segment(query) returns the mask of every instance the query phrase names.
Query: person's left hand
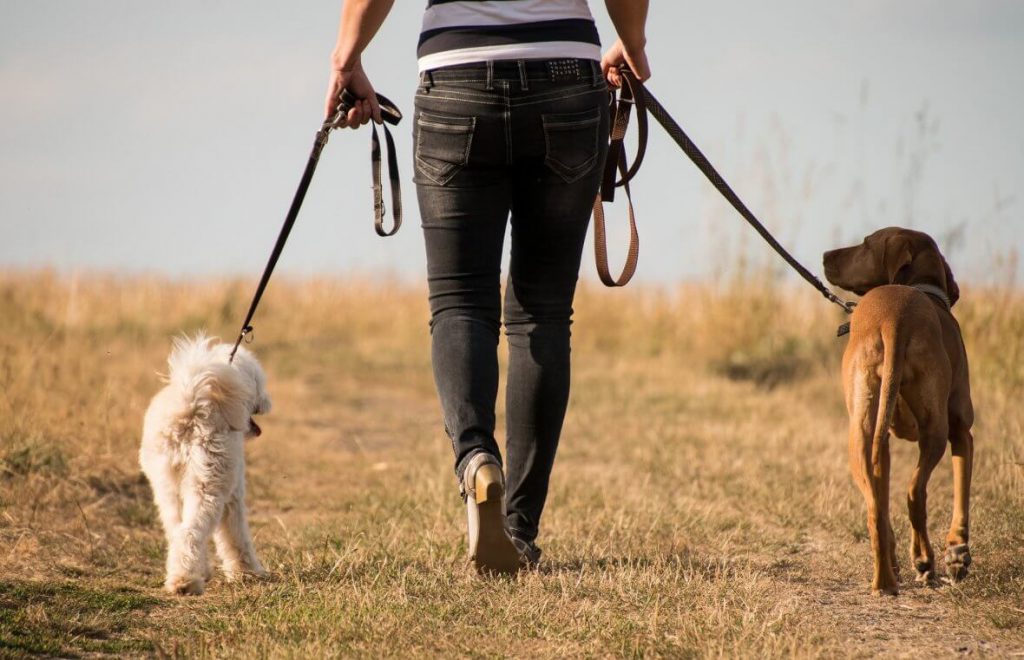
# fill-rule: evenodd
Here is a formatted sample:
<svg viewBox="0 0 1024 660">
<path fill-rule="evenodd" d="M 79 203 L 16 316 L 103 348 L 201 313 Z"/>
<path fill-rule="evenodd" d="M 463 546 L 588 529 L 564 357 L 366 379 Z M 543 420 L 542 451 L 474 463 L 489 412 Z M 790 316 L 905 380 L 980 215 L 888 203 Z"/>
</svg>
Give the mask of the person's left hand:
<svg viewBox="0 0 1024 660">
<path fill-rule="evenodd" d="M 331 117 L 335 112 L 339 103 L 342 90 L 348 89 L 358 100 L 348 113 L 339 120 L 337 126 L 343 127 L 357 128 L 367 123 L 371 118 L 378 123 L 382 122 L 379 106 L 374 89 L 359 61 L 352 69 L 347 71 L 332 68 L 328 86 L 325 104 L 325 119 Z"/>
<path fill-rule="evenodd" d="M 642 83 L 651 77 L 651 71 L 645 49 L 645 40 L 629 47 L 622 40 L 618 39 L 604 54 L 601 61 L 601 68 L 608 82 L 612 87 L 619 88 L 622 83 L 620 70 L 623 65 L 628 65 L 636 78 Z"/>
</svg>

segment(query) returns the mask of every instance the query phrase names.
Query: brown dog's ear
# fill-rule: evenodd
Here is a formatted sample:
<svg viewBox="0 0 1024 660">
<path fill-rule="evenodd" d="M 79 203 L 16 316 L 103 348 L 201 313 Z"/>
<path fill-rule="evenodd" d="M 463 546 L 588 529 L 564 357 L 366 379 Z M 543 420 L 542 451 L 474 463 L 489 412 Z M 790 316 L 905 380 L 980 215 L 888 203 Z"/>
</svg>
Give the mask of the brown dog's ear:
<svg viewBox="0 0 1024 660">
<path fill-rule="evenodd" d="M 950 268 L 945 258 L 940 256 L 944 268 L 945 274 L 946 292 L 951 306 L 957 302 L 960 296 L 959 288 L 954 278 Z"/>
<path fill-rule="evenodd" d="M 903 237 L 894 237 L 886 242 L 883 264 L 886 272 L 887 282 L 891 284 L 902 284 L 906 278 L 902 271 L 908 268 L 913 260 L 913 255 L 910 249 L 909 242 Z"/>
</svg>

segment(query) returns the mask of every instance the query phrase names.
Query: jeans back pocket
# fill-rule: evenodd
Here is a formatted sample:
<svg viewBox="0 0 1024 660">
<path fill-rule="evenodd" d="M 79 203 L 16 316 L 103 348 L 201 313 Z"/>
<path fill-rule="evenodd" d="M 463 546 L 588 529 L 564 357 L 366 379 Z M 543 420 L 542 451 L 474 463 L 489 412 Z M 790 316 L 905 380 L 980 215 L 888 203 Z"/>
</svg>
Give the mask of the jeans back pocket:
<svg viewBox="0 0 1024 660">
<path fill-rule="evenodd" d="M 563 114 L 543 114 L 542 118 L 545 141 L 545 164 L 567 183 L 573 183 L 591 171 L 597 162 L 599 154 L 600 107 L 582 112 Z"/>
<path fill-rule="evenodd" d="M 416 173 L 439 185 L 445 185 L 468 163 L 476 121 L 476 117 L 463 117 L 420 112 L 416 118 L 416 138 L 415 151 Z"/>
</svg>

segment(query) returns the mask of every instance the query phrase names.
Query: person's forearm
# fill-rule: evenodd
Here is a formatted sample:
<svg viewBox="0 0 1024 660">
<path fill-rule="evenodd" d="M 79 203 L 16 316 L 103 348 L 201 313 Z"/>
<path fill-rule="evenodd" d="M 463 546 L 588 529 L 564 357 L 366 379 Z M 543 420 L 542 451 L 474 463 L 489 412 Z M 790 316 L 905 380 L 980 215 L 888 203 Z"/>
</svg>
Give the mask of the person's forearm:
<svg viewBox="0 0 1024 660">
<path fill-rule="evenodd" d="M 344 0 L 339 27 L 337 43 L 331 55 L 332 65 L 337 70 L 351 71 L 359 62 L 361 54 L 381 26 L 393 6 L 394 0 Z"/>
<path fill-rule="evenodd" d="M 645 28 L 648 12 L 649 0 L 605 0 L 607 9 L 610 17 L 620 38 L 627 49 L 642 48 L 646 45 L 646 35 Z"/>
</svg>

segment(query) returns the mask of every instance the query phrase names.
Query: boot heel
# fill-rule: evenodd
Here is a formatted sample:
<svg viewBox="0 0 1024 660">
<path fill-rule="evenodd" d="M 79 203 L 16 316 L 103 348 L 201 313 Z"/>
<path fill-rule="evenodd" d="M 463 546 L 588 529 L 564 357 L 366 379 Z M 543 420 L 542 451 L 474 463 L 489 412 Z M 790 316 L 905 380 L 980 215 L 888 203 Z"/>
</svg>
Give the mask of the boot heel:
<svg viewBox="0 0 1024 660">
<path fill-rule="evenodd" d="M 476 471 L 475 480 L 476 503 L 481 504 L 490 501 L 499 501 L 503 496 L 502 475 L 501 468 L 494 464 L 485 464 Z"/>
<path fill-rule="evenodd" d="M 521 558 L 509 534 L 504 501 L 505 489 L 502 469 L 495 458 L 482 452 L 473 457 L 464 469 L 465 484 L 467 512 L 468 549 L 471 562 L 480 574 L 495 574 L 514 575 L 521 567 Z"/>
</svg>

